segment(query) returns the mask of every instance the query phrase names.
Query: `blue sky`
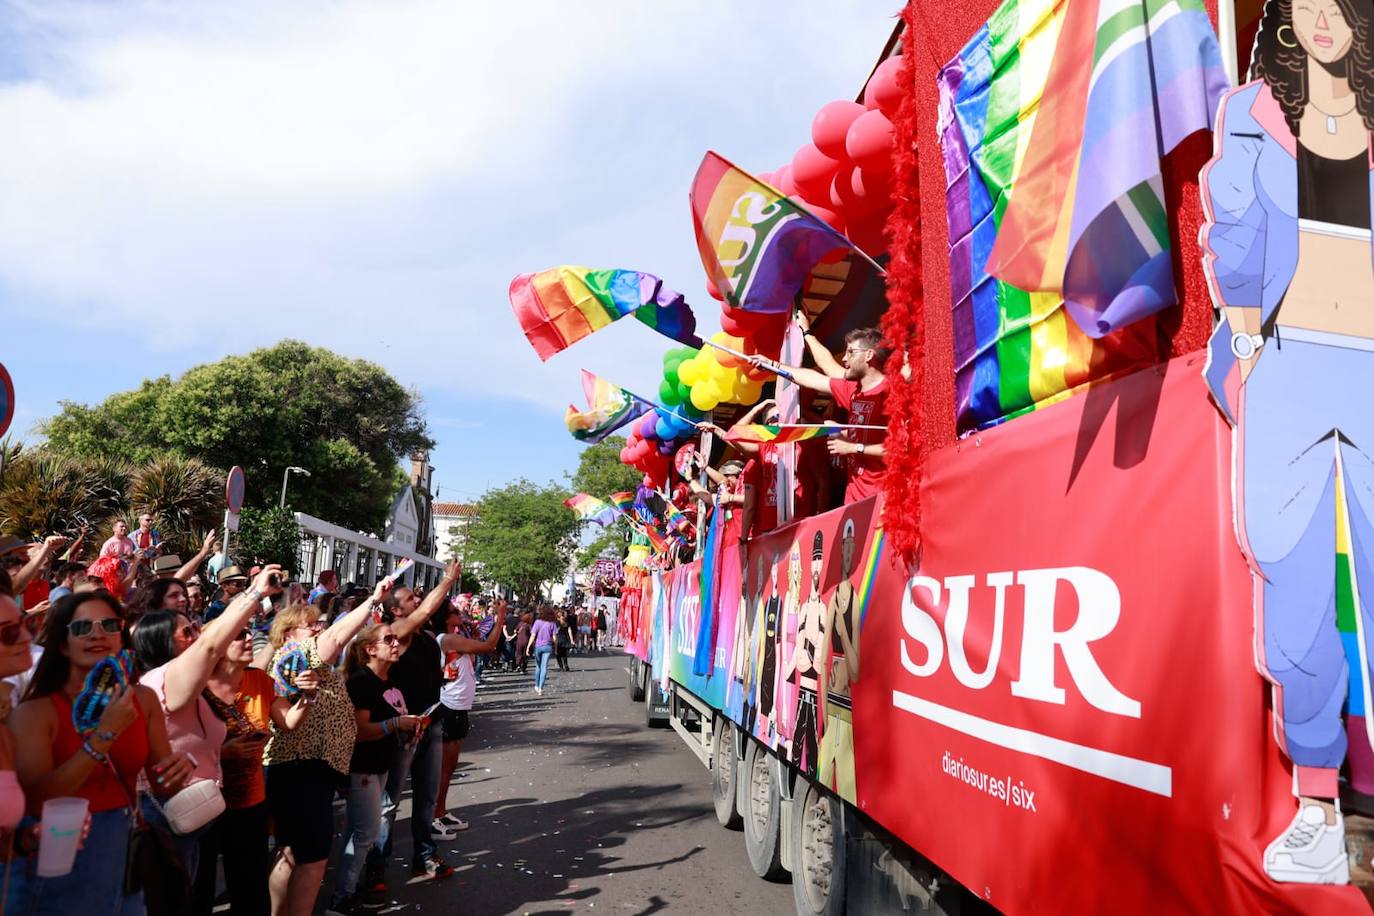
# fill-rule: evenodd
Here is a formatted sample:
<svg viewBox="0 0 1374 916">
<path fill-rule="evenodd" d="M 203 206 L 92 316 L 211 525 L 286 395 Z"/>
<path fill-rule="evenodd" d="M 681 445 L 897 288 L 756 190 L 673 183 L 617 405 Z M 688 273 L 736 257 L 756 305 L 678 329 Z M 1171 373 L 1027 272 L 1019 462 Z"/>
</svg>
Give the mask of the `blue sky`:
<svg viewBox="0 0 1374 916">
<path fill-rule="evenodd" d="M 0 123 L 8 125 L 0 154 L 0 356 L 18 388 L 14 430 L 25 436 L 64 399 L 90 403 L 154 377 L 291 337 L 378 362 L 420 393 L 437 447 L 433 457 L 442 499 L 469 499 L 516 476 L 549 481 L 575 465 L 578 448 L 560 422 L 583 366 L 635 389 L 653 391 L 668 341 L 639 326 L 615 326 L 542 365 L 518 331 L 505 296 L 512 275 L 565 263 L 647 270 L 685 293 L 709 333 L 717 317 L 694 246 L 687 200 L 689 182 L 704 151 L 714 148 L 747 169 L 773 170 L 807 140 L 813 112 L 830 99 L 854 97 L 891 32 L 899 2 L 419 2 L 415 0 L 88 2 L 0 0 Z"/>
</svg>

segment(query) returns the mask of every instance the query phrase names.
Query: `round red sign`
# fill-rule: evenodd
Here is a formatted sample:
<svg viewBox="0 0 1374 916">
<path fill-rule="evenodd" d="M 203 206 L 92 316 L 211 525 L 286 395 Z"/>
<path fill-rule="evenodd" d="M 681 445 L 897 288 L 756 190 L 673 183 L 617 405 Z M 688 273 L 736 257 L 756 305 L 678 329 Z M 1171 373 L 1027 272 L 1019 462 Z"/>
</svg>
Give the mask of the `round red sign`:
<svg viewBox="0 0 1374 916">
<path fill-rule="evenodd" d="M 11 377 L 3 364 L 0 364 L 0 437 L 6 433 L 13 419 L 15 408 L 15 393 Z"/>
<path fill-rule="evenodd" d="M 229 472 L 226 485 L 226 500 L 228 511 L 237 513 L 242 508 L 244 497 L 245 476 L 241 467 L 235 466 Z"/>
</svg>

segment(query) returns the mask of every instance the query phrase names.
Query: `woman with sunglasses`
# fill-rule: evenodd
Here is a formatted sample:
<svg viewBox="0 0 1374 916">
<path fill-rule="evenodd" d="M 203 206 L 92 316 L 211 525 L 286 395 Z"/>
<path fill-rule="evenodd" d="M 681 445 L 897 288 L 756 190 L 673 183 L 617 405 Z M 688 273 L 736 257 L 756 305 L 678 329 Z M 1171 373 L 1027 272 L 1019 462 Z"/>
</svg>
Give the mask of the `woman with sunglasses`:
<svg viewBox="0 0 1374 916">
<path fill-rule="evenodd" d="M 168 737 L 174 749 L 186 753 L 195 763 L 194 780 L 208 779 L 222 785 L 221 749 L 226 737 L 226 725 L 202 695 L 215 668 L 257 608 L 257 604 L 273 576 L 281 576 L 280 566 L 269 566 L 262 570 L 252 586 L 236 596 L 226 609 L 200 631 L 183 611 L 157 610 L 142 617 L 133 629 L 132 640 L 137 664 L 144 672 L 139 682 L 155 692 L 166 716 Z M 173 840 L 190 876 L 196 877 L 202 850 L 208 845 L 214 852 L 214 821 L 189 834 L 173 834 Z M 166 826 L 166 818 L 154 805 L 145 802 L 143 814 L 148 821 Z M 184 611 L 186 599 L 182 588 L 179 602 Z M 153 584 L 155 589 L 168 579 Z"/>
<path fill-rule="evenodd" d="M 276 651 L 266 670 L 275 671 L 286 652 L 299 649 L 305 656 L 308 668 L 293 679 L 300 692 L 293 697 L 275 696 L 271 707 L 272 735 L 264 751 L 268 804 L 275 825 L 278 855 L 269 879 L 273 913 L 283 916 L 308 916 L 313 910 L 330 853 L 334 831 L 332 804 L 336 788 L 348 783 L 357 727 L 354 709 L 342 676 L 333 667 L 345 648 L 391 590 L 392 580 L 383 578 L 367 600 L 326 628 L 318 608 L 301 602 L 280 610 L 273 619 L 270 640 Z"/>
<path fill-rule="evenodd" d="M 0 723 L 0 857 L 8 859 L 34 845 L 24 842 L 25 838 L 14 834 L 24 813 L 24 795 L 15 772 L 15 760 L 16 748 L 14 734 Z M 30 623 L 38 617 L 27 618 L 10 594 L 11 583 L 7 573 L 0 569 L 0 678 L 17 676 L 29 670 L 33 663 L 30 647 L 33 639 Z"/>
<path fill-rule="evenodd" d="M 142 893 L 125 896 L 123 886 L 133 799 L 137 797 L 139 773 L 144 773 L 154 795 L 169 797 L 181 789 L 195 768 L 188 756 L 171 748 L 157 694 L 139 684 L 126 688 L 106 704 L 92 733 L 81 735 L 74 727 L 72 709 L 93 666 L 124 648 L 122 609 L 118 601 L 105 591 L 67 595 L 51 607 L 40 641 L 44 651 L 23 701 L 9 719 L 17 742 L 16 767 L 30 814 L 37 817 L 47 799 L 74 796 L 88 799 L 91 816 L 90 833 L 68 876 L 40 879 L 30 867 L 12 869 L 6 912 L 30 914 L 117 914 L 136 916 L 144 912 Z"/>
<path fill-rule="evenodd" d="M 367 908 L 357 895 L 357 883 L 369 852 L 377 840 L 380 830 L 386 775 L 396 755 L 399 741 L 409 741 L 421 724 L 420 716 L 409 715 L 402 692 L 389 681 L 389 671 L 402 654 L 400 640 L 386 623 L 366 626 L 349 646 L 344 666 L 348 694 L 354 707 L 357 733 L 350 764 L 345 840 L 339 863 L 331 910 L 342 914 L 361 913 Z"/>
</svg>

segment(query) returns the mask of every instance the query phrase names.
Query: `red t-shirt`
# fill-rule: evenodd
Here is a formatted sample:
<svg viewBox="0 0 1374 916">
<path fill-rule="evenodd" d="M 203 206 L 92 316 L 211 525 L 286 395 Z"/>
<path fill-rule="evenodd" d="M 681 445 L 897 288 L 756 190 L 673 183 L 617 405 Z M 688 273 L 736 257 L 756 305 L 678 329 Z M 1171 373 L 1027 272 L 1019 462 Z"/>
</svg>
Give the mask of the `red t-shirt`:
<svg viewBox="0 0 1374 916">
<path fill-rule="evenodd" d="M 717 511 L 725 510 L 726 514 L 721 531 L 722 543 L 738 543 L 741 536 L 742 528 L 743 506 L 733 504 L 722 507 L 718 506 Z M 747 477 L 747 470 L 741 474 L 734 487 L 729 491 L 730 495 L 742 495 Z"/>
<path fill-rule="evenodd" d="M 777 527 L 778 515 L 776 476 L 780 450 L 775 445 L 762 445 L 757 456 L 747 463 L 742 476 L 745 484 L 754 489 L 754 512 L 751 524 L 750 538 L 766 533 Z"/>
<path fill-rule="evenodd" d="M 887 380 L 885 376 L 883 381 L 868 391 L 860 391 L 859 383 L 845 379 L 830 379 L 830 388 L 837 404 L 848 412 L 848 422 L 857 425 L 887 426 L 886 397 L 888 390 Z M 847 483 L 844 502 L 852 503 L 877 494 L 881 491 L 885 467 L 884 459 L 880 456 L 854 454 L 847 456 Z M 886 430 L 855 430 L 850 433 L 850 440 L 868 444 L 877 444 L 885 441 Z"/>
</svg>

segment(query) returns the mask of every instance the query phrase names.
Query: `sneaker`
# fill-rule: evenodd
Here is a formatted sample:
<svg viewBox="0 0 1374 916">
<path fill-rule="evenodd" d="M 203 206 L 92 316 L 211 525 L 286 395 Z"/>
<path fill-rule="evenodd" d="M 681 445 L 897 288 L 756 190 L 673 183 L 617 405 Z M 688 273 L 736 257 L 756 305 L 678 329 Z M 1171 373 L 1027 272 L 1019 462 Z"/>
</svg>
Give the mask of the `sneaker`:
<svg viewBox="0 0 1374 916">
<path fill-rule="evenodd" d="M 1334 824 L 1326 824 L 1326 811 L 1319 805 L 1303 804 L 1288 828 L 1267 847 L 1264 856 L 1264 869 L 1269 876 L 1278 882 L 1321 884 L 1349 884 L 1349 865 L 1344 840 L 1343 816 L 1337 811 Z"/>
<path fill-rule="evenodd" d="M 387 892 L 388 888 L 385 878 L 384 867 L 379 867 L 369 862 L 365 867 L 363 875 L 359 885 L 361 891 L 369 895 L 383 895 Z"/>
<path fill-rule="evenodd" d="M 445 823 L 439 819 L 434 819 L 431 824 L 432 832 L 432 837 L 436 840 L 449 841 L 455 839 L 457 835 L 457 829 Z"/>
<path fill-rule="evenodd" d="M 442 824 L 452 829 L 459 831 L 467 830 L 469 827 L 469 823 L 461 819 L 450 813 L 447 813 L 434 821 L 434 825 Z"/>
<path fill-rule="evenodd" d="M 453 868 L 445 863 L 437 856 L 429 856 L 421 862 L 412 865 L 412 877 L 425 877 L 433 879 L 442 879 L 450 877 L 454 872 Z"/>
<path fill-rule="evenodd" d="M 534 693 L 537 695 L 542 695 L 542 688 L 537 685 L 534 689 Z"/>
<path fill-rule="evenodd" d="M 358 895 L 354 895 L 332 902 L 326 910 L 326 914 L 334 914 L 334 916 L 363 916 L 377 913 L 387 904 L 383 902 L 366 900 Z"/>
</svg>

